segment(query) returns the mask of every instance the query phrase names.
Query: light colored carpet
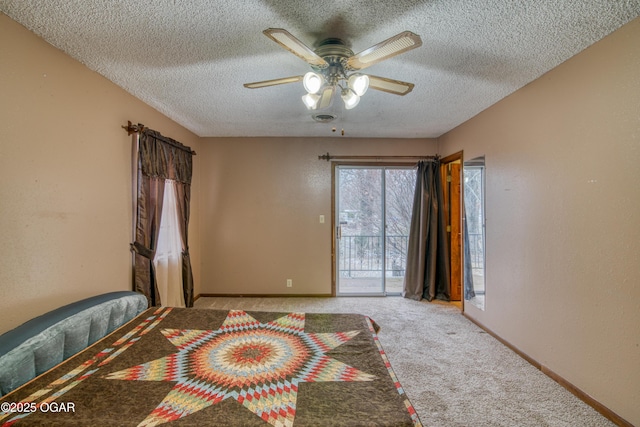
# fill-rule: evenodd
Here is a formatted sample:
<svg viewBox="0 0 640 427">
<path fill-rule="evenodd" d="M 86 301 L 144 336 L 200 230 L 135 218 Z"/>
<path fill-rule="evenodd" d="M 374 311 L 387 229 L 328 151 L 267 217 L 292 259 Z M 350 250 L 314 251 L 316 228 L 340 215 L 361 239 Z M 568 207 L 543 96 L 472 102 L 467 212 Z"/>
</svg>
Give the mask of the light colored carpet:
<svg viewBox="0 0 640 427">
<path fill-rule="evenodd" d="M 367 315 L 380 325 L 379 339 L 399 380 L 425 426 L 442 427 L 478 426 L 532 427 L 615 426 L 612 423 L 463 316 L 457 306 L 441 303 L 418 302 L 398 297 L 286 298 L 207 298 L 197 299 L 195 308 L 230 309 L 287 312 L 357 313 Z"/>
</svg>

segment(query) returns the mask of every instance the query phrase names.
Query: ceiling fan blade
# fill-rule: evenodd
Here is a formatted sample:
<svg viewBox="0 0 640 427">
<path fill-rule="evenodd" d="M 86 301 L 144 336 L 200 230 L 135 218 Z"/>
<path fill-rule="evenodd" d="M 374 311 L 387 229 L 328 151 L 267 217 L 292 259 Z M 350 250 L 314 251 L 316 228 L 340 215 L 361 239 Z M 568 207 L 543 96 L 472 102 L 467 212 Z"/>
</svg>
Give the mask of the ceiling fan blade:
<svg viewBox="0 0 640 427">
<path fill-rule="evenodd" d="M 245 83 L 243 86 L 246 88 L 252 88 L 250 89 L 260 88 L 277 85 L 292 83 L 298 82 L 302 80 L 304 76 L 293 76 L 289 77 L 257 82 L 249 83 Z"/>
<path fill-rule="evenodd" d="M 368 75 L 369 79 L 369 88 L 389 93 L 403 96 L 412 91 L 414 87 L 414 83 L 410 83 L 386 78 L 370 75 Z"/>
<path fill-rule="evenodd" d="M 270 28 L 263 31 L 264 34 L 283 47 L 290 52 L 302 59 L 309 64 L 321 68 L 326 68 L 329 64 L 311 49 L 287 31 L 283 29 Z"/>
<path fill-rule="evenodd" d="M 416 48 L 422 45 L 422 41 L 420 36 L 409 31 L 405 31 L 373 46 L 349 58 L 346 67 L 355 70 L 362 69 L 397 55 Z"/>
<path fill-rule="evenodd" d="M 323 91 L 320 100 L 319 100 L 317 109 L 324 109 L 330 106 L 332 102 L 333 96 L 336 90 L 336 86 L 327 86 Z"/>
</svg>

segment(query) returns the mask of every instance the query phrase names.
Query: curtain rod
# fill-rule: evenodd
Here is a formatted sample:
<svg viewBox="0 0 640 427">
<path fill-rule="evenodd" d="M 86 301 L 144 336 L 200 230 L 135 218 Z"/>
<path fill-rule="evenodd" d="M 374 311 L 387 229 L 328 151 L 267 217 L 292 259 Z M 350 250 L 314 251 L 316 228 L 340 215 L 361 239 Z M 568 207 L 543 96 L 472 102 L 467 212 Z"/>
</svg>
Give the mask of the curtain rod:
<svg viewBox="0 0 640 427">
<path fill-rule="evenodd" d="M 196 152 L 187 147 L 159 134 L 153 136 L 163 142 L 174 147 L 190 153 L 195 156 Z M 141 123 L 136 124 L 132 124 L 132 122 L 128 120 L 128 124 L 120 127 L 126 130 L 129 136 L 135 133 L 140 133 L 145 130 L 150 130 Z"/>
<path fill-rule="evenodd" d="M 431 156 L 416 156 L 384 155 L 331 155 L 327 152 L 326 154 L 318 156 L 318 160 L 324 160 L 328 161 L 333 160 L 345 160 L 350 159 L 355 160 L 378 159 L 376 160 L 385 159 L 415 159 L 422 160 L 420 159 L 428 160 L 439 159 L 439 155 Z"/>
</svg>

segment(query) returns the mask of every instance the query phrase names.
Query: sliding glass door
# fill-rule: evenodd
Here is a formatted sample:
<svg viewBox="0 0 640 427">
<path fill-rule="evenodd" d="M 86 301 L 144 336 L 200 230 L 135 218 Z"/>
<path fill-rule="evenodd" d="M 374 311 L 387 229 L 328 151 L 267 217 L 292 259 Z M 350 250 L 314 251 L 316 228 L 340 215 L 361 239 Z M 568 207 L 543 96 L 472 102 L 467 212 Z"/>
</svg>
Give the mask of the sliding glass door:
<svg viewBox="0 0 640 427">
<path fill-rule="evenodd" d="M 400 294 L 402 290 L 415 183 L 415 168 L 396 166 L 352 166 L 338 165 L 336 172 L 336 240 L 335 244 L 336 274 L 336 289 L 338 295 L 379 295 Z"/>
</svg>

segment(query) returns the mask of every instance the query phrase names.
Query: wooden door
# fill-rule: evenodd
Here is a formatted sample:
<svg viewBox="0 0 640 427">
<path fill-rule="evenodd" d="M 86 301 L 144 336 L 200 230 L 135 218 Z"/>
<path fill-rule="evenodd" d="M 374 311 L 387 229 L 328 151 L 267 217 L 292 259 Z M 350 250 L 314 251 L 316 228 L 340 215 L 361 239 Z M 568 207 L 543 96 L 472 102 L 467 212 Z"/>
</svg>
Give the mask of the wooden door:
<svg viewBox="0 0 640 427">
<path fill-rule="evenodd" d="M 446 157 L 441 164 L 441 176 L 443 187 L 445 217 L 447 221 L 447 230 L 450 258 L 450 297 L 452 301 L 461 301 L 462 297 L 462 249 L 461 242 L 462 234 L 461 217 L 462 213 L 461 202 L 461 164 L 460 157 L 456 156 L 449 161 Z"/>
<path fill-rule="evenodd" d="M 461 224 L 461 172 L 460 163 L 450 163 L 449 200 L 450 236 L 450 248 L 451 290 L 451 301 L 460 301 L 462 294 L 462 284 L 461 239 L 462 235 Z"/>
</svg>

